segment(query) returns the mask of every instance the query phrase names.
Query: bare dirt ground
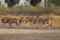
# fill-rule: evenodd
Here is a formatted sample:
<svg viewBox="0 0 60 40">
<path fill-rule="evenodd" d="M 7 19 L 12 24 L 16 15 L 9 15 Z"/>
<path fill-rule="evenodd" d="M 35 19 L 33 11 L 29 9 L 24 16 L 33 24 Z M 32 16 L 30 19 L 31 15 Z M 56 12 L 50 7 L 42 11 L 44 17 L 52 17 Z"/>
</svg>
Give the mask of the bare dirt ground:
<svg viewBox="0 0 60 40">
<path fill-rule="evenodd" d="M 60 30 L 37 30 L 25 29 L 0 29 L 0 40 L 60 40 Z"/>
</svg>

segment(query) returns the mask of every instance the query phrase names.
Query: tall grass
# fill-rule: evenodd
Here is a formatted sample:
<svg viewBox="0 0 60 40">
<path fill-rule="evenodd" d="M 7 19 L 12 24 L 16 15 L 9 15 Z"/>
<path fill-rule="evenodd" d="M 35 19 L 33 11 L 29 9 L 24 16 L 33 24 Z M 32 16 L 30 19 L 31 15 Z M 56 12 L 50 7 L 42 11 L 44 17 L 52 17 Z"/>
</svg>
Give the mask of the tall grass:
<svg viewBox="0 0 60 40">
<path fill-rule="evenodd" d="M 40 7 L 36 6 L 37 7 L 30 6 L 26 6 L 20 7 L 22 6 L 18 7 L 14 7 L 16 8 L 10 7 L 12 8 L 1 7 L 0 10 L 0 14 L 5 15 L 9 14 L 10 16 L 10 14 L 15 15 L 42 15 L 47 14 L 48 15 L 52 14 L 56 15 L 60 15 L 60 6 L 56 6 L 51 4 L 50 6 L 47 6 L 43 8 L 44 7 Z"/>
</svg>

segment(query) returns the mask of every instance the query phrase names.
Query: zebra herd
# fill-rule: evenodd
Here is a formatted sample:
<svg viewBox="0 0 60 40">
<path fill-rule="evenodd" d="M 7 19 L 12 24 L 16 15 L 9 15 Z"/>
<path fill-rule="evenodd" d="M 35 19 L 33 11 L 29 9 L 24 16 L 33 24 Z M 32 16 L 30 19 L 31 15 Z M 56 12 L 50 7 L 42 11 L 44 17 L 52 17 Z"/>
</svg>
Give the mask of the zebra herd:
<svg viewBox="0 0 60 40">
<path fill-rule="evenodd" d="M 48 24 L 48 27 L 51 27 L 52 25 L 51 20 L 50 19 L 46 19 L 40 18 L 37 16 L 35 17 L 20 17 L 19 19 L 15 18 L 9 18 L 7 17 L 1 18 L 1 24 L 2 22 L 4 26 L 5 25 L 8 23 L 10 27 L 12 24 L 16 24 L 16 26 L 17 26 L 24 23 L 25 22 L 26 23 L 37 24 L 37 23 L 41 25 Z"/>
</svg>

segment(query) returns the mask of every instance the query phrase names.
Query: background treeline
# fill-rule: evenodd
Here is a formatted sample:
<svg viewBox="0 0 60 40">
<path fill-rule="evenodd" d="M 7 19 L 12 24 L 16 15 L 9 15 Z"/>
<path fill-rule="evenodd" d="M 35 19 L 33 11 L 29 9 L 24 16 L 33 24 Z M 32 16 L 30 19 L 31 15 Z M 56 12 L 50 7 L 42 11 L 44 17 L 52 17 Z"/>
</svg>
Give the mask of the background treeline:
<svg viewBox="0 0 60 40">
<path fill-rule="evenodd" d="M 9 8 L 10 7 L 20 2 L 18 1 L 20 0 L 5 0 L 8 4 Z M 50 2 L 58 6 L 60 5 L 60 0 L 49 0 Z M 42 1 L 40 0 L 35 0 L 35 3 L 37 1 Z M 33 2 L 32 4 L 34 4 Z M 34 0 L 33 0 L 33 1 L 34 1 Z"/>
</svg>

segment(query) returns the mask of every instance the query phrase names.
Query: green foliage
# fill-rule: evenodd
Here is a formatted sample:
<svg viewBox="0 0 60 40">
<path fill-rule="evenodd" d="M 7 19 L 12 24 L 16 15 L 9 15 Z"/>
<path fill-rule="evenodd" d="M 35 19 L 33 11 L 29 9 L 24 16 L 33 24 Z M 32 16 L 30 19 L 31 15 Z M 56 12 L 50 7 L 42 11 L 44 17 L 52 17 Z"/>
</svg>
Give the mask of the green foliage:
<svg viewBox="0 0 60 40">
<path fill-rule="evenodd" d="M 20 0 L 14 0 L 14 2 L 19 3 Z"/>
<path fill-rule="evenodd" d="M 60 6 L 60 0 L 52 0 L 51 3 L 53 3 L 57 6 Z"/>
</svg>

